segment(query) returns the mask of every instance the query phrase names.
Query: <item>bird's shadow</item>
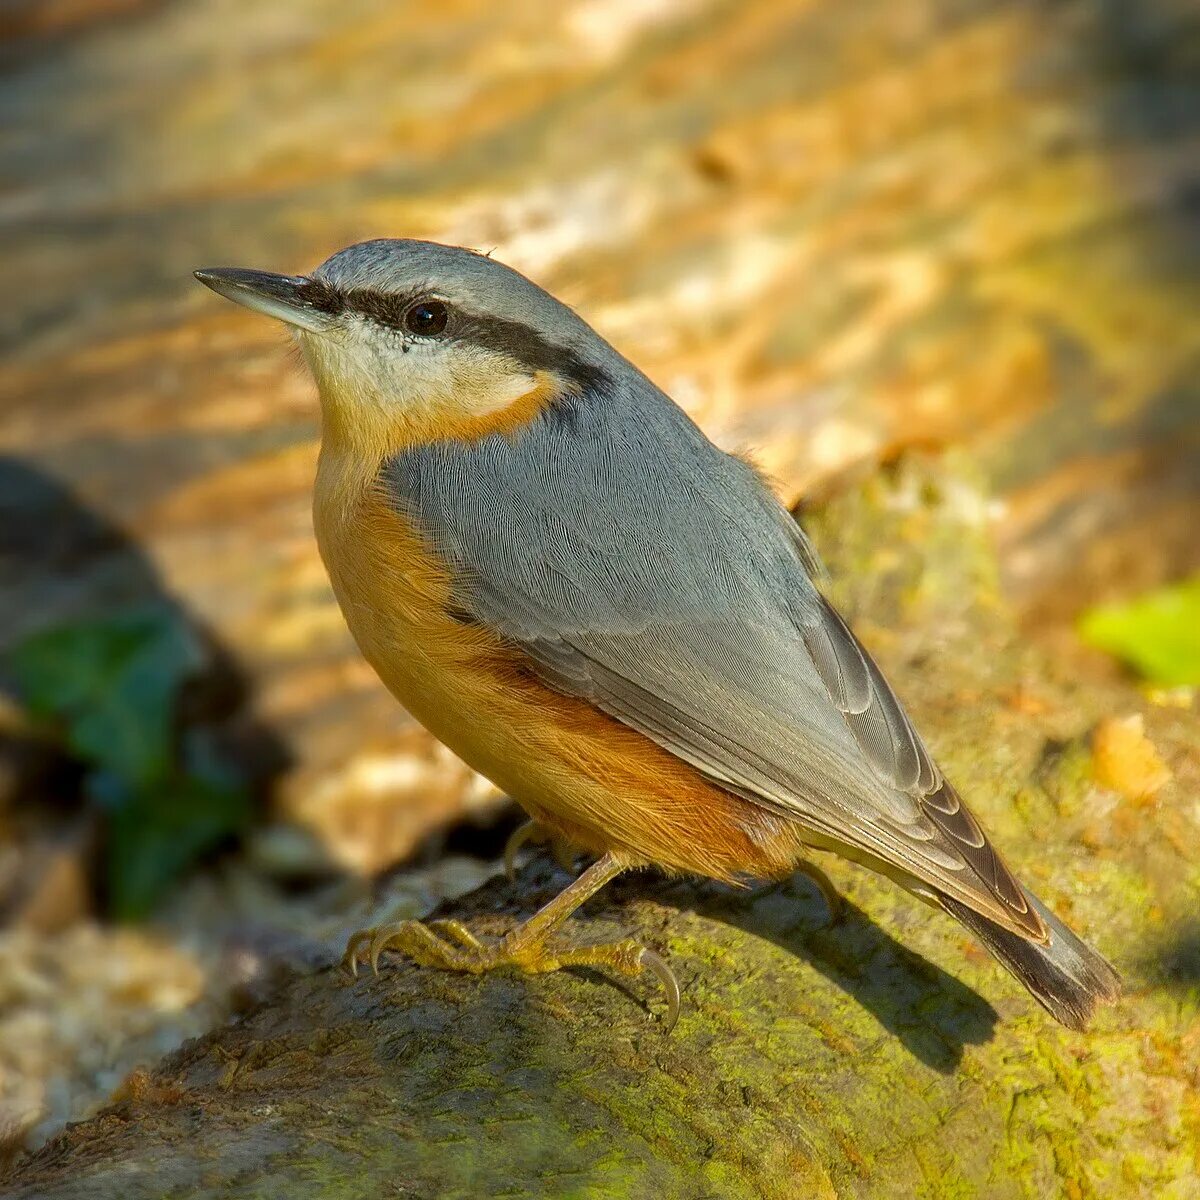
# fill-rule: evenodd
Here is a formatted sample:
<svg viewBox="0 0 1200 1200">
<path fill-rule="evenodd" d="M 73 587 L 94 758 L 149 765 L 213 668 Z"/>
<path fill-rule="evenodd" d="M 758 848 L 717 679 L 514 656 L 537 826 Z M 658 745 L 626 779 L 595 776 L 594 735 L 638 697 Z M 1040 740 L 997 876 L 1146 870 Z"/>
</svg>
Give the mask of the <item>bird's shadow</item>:
<svg viewBox="0 0 1200 1200">
<path fill-rule="evenodd" d="M 1137 971 L 1152 986 L 1179 996 L 1195 995 L 1200 998 L 1200 918 L 1191 916 L 1173 925 L 1164 940 L 1152 946 L 1136 965 Z"/>
<path fill-rule="evenodd" d="M 820 891 L 801 876 L 745 893 L 712 884 L 680 883 L 646 890 L 645 895 L 768 940 L 807 963 L 861 1005 L 918 1060 L 941 1073 L 952 1073 L 960 1063 L 966 1046 L 988 1042 L 999 1018 L 992 1006 L 975 991 L 889 935 L 856 906 L 843 898 L 838 912 L 832 917 Z M 627 885 L 639 890 L 643 886 L 633 880 Z"/>
</svg>

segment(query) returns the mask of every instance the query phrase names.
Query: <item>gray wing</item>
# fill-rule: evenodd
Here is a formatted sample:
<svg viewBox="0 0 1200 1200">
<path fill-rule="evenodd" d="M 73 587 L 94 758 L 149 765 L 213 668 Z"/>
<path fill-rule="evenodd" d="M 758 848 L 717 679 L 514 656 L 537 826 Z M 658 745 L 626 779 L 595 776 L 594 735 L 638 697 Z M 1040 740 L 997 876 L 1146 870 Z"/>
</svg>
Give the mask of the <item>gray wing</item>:
<svg viewBox="0 0 1200 1200">
<path fill-rule="evenodd" d="M 823 839 L 881 860 L 1023 934 L 1045 935 L 1018 884 L 931 758 L 873 660 L 808 577 L 814 560 L 798 527 L 748 466 L 710 445 L 681 412 L 664 399 L 635 414 L 584 408 L 543 421 L 516 439 L 488 438 L 471 446 L 425 447 L 394 459 L 384 474 L 394 500 L 421 526 L 456 572 L 457 604 L 522 649 L 548 686 L 585 700 L 654 740 L 728 789 L 799 823 Z"/>
</svg>

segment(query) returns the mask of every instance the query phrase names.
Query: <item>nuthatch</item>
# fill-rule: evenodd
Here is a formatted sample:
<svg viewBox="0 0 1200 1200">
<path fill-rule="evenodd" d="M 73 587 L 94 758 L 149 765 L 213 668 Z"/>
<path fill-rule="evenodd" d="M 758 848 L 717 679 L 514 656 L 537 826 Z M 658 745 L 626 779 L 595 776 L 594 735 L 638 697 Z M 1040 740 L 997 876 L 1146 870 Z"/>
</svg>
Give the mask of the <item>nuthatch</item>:
<svg viewBox="0 0 1200 1200">
<path fill-rule="evenodd" d="M 541 829 L 599 857 L 560 895 L 498 942 L 486 945 L 459 922 L 403 922 L 356 934 L 346 949 L 347 966 L 395 947 L 423 965 L 477 973 L 505 964 L 536 973 L 587 963 L 633 976 L 648 968 L 664 982 L 673 1022 L 679 990 L 666 963 L 636 942 L 580 946 L 562 937 L 562 923 L 583 901 L 624 870 L 650 866 L 722 880 L 781 877 L 803 869 L 809 849 L 829 850 L 879 871 L 961 921 L 1064 1025 L 1082 1027 L 1097 1004 L 1119 994 L 1118 975 L 1020 883 L 936 765 L 875 662 L 813 582 L 815 557 L 802 531 L 749 465 L 713 446 L 680 408 L 567 307 L 499 261 L 463 249 L 410 240 L 376 240 L 343 249 L 306 277 L 224 268 L 195 272 L 216 293 L 293 326 L 319 388 L 324 425 L 313 507 L 318 543 L 342 611 L 364 655 L 402 704 L 463 759 L 519 802 Z"/>
</svg>

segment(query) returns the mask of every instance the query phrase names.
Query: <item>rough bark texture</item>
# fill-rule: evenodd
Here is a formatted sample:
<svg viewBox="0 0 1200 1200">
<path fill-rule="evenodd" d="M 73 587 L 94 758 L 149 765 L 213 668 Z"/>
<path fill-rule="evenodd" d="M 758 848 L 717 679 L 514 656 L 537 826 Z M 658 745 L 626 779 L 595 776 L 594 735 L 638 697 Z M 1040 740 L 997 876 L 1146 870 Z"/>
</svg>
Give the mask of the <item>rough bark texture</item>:
<svg viewBox="0 0 1200 1200">
<path fill-rule="evenodd" d="M 6 1195 L 32 1200 L 228 1197 L 548 1197 L 787 1198 L 1189 1199 L 1200 1195 L 1200 932 L 1194 903 L 1200 878 L 1200 720 L 1194 710 L 1149 704 L 1135 689 L 1026 648 L 996 595 L 984 500 L 964 474 L 910 463 L 837 502 L 814 523 L 821 547 L 857 601 L 858 624 L 891 672 L 943 763 L 1031 885 L 1118 963 L 1130 991 L 1084 1035 L 1060 1029 L 948 919 L 849 864 L 824 862 L 849 902 L 835 922 L 806 879 L 747 892 L 646 877 L 618 882 L 576 918 L 580 938 L 634 935 L 669 956 L 686 990 L 678 1029 L 661 1034 L 656 987 L 640 979 L 624 985 L 593 973 L 475 979 L 419 970 L 392 958 L 380 976 L 346 984 L 332 969 L 292 980 L 272 1003 L 130 1080 L 113 1108 L 67 1132 L 20 1168 Z M 512 885 L 493 882 L 452 908 L 483 932 L 497 933 L 562 887 L 567 877 L 538 861 Z M 1140 713 L 1160 768 L 1106 747 L 1104 788 L 1097 782 L 1091 732 L 1099 718 Z"/>
</svg>

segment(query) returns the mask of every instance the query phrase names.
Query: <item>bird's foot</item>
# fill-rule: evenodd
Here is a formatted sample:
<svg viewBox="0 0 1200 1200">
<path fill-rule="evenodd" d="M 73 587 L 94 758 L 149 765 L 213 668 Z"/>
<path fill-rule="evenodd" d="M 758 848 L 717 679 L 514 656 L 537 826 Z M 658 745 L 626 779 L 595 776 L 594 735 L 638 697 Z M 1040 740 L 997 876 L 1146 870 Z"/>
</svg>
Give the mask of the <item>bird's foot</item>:
<svg viewBox="0 0 1200 1200">
<path fill-rule="evenodd" d="M 574 873 L 578 854 L 569 843 L 558 837 L 534 820 L 528 820 L 516 828 L 506 841 L 503 856 L 506 874 L 510 881 L 516 878 L 516 855 L 523 846 L 530 843 L 538 845 L 549 844 L 556 862 L 568 873 Z"/>
<path fill-rule="evenodd" d="M 420 966 L 478 974 L 502 967 L 511 967 L 525 973 L 538 974 L 579 966 L 603 968 L 633 978 L 648 969 L 662 984 L 667 998 L 667 1012 L 663 1019 L 665 1032 L 670 1032 L 677 1020 L 680 1004 L 680 987 L 672 970 L 660 956 L 632 940 L 596 945 L 556 944 L 528 932 L 522 925 L 495 943 L 485 944 L 458 920 L 437 920 L 426 923 L 406 920 L 354 933 L 348 942 L 341 964 L 355 978 L 360 962 L 366 962 L 377 974 L 379 959 L 384 950 L 398 950 Z"/>
</svg>

